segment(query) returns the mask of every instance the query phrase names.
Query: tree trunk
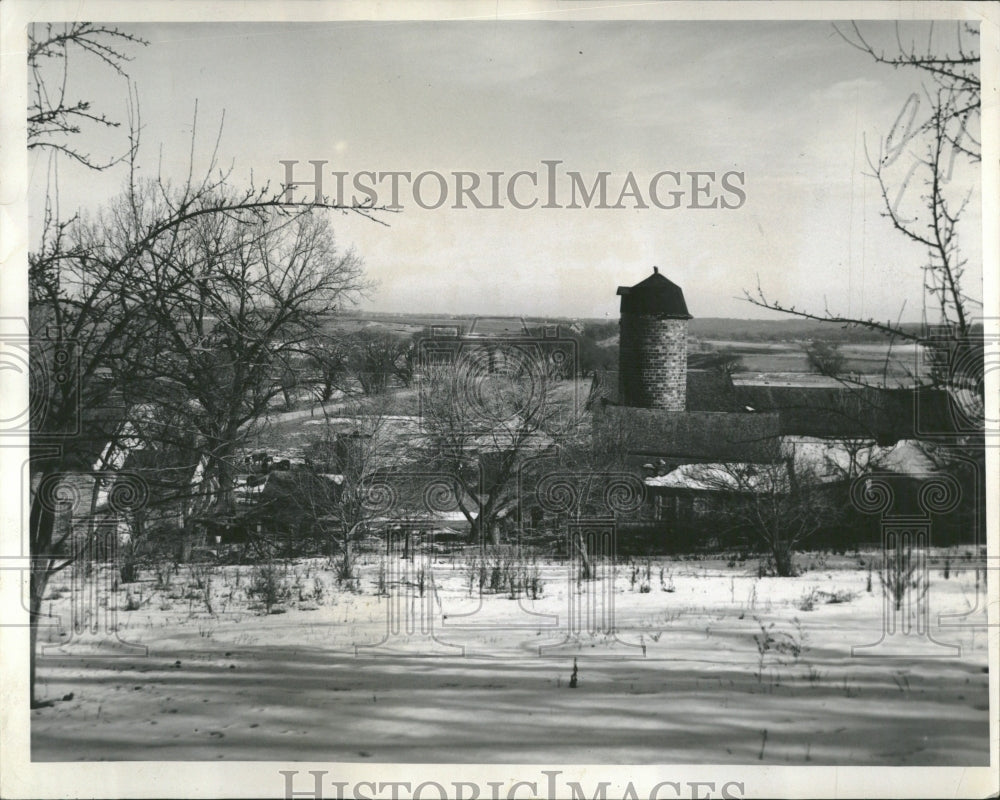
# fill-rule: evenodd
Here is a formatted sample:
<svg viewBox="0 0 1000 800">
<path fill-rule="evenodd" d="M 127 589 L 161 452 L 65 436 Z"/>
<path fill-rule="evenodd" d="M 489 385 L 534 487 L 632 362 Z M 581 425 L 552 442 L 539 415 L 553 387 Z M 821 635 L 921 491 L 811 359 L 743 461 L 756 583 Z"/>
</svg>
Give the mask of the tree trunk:
<svg viewBox="0 0 1000 800">
<path fill-rule="evenodd" d="M 176 552 L 176 559 L 178 563 L 186 563 L 191 560 L 193 551 L 197 544 L 198 533 L 196 524 L 189 518 L 185 523 L 182 534 L 182 537 Z"/>
<path fill-rule="evenodd" d="M 582 532 L 578 530 L 576 534 L 576 547 L 579 553 L 581 562 L 581 571 L 580 578 L 587 581 L 593 577 L 593 567 Z"/>
<path fill-rule="evenodd" d="M 224 515 L 232 514 L 234 502 L 234 472 L 229 460 L 230 453 L 228 451 L 216 457 L 216 471 L 218 483 L 218 494 L 215 508 Z"/>
<path fill-rule="evenodd" d="M 30 695 L 30 705 L 32 709 L 45 705 L 37 698 L 36 681 L 36 666 L 39 628 L 41 616 L 42 602 L 48 578 L 47 571 L 33 568 L 30 577 L 29 622 L 30 626 L 29 673 Z"/>
<path fill-rule="evenodd" d="M 344 540 L 340 571 L 340 578 L 343 580 L 349 580 L 353 578 L 353 561 L 350 536 L 346 536 Z"/>
<path fill-rule="evenodd" d="M 774 560 L 775 570 L 778 577 L 790 577 L 794 576 L 794 570 L 793 555 L 790 548 L 780 545 L 772 549 L 772 556 Z"/>
<path fill-rule="evenodd" d="M 52 541 L 55 523 L 55 513 L 36 496 L 32 498 L 29 516 L 29 528 L 31 567 L 29 581 L 29 639 L 30 643 L 29 662 L 29 678 L 31 707 L 37 707 L 41 704 L 37 697 L 36 688 L 36 664 L 39 628 L 41 617 L 42 600 L 50 576 L 48 556 Z M 46 479 L 43 473 L 42 480 Z"/>
</svg>

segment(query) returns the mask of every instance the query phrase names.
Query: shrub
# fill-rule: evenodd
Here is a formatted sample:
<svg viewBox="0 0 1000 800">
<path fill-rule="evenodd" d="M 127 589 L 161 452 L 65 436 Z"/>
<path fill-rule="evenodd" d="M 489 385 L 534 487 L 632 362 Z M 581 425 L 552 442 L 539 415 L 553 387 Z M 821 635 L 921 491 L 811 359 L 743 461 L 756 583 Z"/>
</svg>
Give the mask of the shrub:
<svg viewBox="0 0 1000 800">
<path fill-rule="evenodd" d="M 318 575 L 313 578 L 313 599 L 318 604 L 322 604 L 325 591 L 325 586 L 321 578 Z"/>
<path fill-rule="evenodd" d="M 758 683 L 762 682 L 762 676 L 766 661 L 769 656 L 778 664 L 797 663 L 805 648 L 805 635 L 797 618 L 792 620 L 796 631 L 792 633 L 776 629 L 774 621 L 767 626 L 759 617 L 754 616 L 753 618 L 761 633 L 752 635 L 758 651 L 758 662 L 757 677 Z"/>
<path fill-rule="evenodd" d="M 172 577 L 175 571 L 175 562 L 171 559 L 165 558 L 161 558 L 154 564 L 154 570 L 156 577 L 157 588 L 167 589 L 170 588 Z"/>
<path fill-rule="evenodd" d="M 900 611 L 908 592 L 912 591 L 917 600 L 922 599 L 929 589 L 929 582 L 920 566 L 920 558 L 915 556 L 914 551 L 908 551 L 902 554 L 886 554 L 883 568 L 879 575 L 884 595 L 892 600 L 896 611 Z"/>
<path fill-rule="evenodd" d="M 818 592 L 815 588 L 811 589 L 802 596 L 797 604 L 797 608 L 801 611 L 807 612 L 814 610 Z"/>
<path fill-rule="evenodd" d="M 139 580 L 140 562 L 137 548 L 133 541 L 130 541 L 121 548 L 120 553 L 119 576 L 122 584 L 127 584 L 134 583 Z"/>
<path fill-rule="evenodd" d="M 826 604 L 839 604 L 849 602 L 856 596 L 853 592 L 842 590 L 827 591 L 818 589 L 815 587 L 804 593 L 797 604 L 797 608 L 802 611 L 812 611 L 817 603 Z"/>
<path fill-rule="evenodd" d="M 263 605 L 266 614 L 272 614 L 275 606 L 288 598 L 289 590 L 285 570 L 279 567 L 275 562 L 271 561 L 254 567 L 247 590 L 248 595 L 254 598 Z"/>
<path fill-rule="evenodd" d="M 209 614 L 214 614 L 212 603 L 212 588 L 214 571 L 211 565 L 205 564 L 192 564 L 190 568 L 189 574 L 196 590 L 188 593 L 190 598 L 202 600 Z"/>
<path fill-rule="evenodd" d="M 480 593 L 507 594 L 511 600 L 523 596 L 533 599 L 537 599 L 542 596 L 543 586 L 539 565 L 533 555 L 526 556 L 523 551 L 511 546 L 500 545 L 479 548 L 466 558 L 465 566 L 470 596 L 476 588 Z"/>
</svg>

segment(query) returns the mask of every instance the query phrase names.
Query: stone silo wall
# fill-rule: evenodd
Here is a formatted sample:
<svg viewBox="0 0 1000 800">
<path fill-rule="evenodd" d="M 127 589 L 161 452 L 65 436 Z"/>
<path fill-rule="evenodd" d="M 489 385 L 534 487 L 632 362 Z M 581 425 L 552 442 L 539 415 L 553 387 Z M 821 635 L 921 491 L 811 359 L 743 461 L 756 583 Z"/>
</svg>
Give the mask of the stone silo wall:
<svg viewBox="0 0 1000 800">
<path fill-rule="evenodd" d="M 687 320 L 663 315 L 623 313 L 620 322 L 620 399 L 623 404 L 634 407 L 684 411 L 686 407 L 687 361 Z"/>
</svg>

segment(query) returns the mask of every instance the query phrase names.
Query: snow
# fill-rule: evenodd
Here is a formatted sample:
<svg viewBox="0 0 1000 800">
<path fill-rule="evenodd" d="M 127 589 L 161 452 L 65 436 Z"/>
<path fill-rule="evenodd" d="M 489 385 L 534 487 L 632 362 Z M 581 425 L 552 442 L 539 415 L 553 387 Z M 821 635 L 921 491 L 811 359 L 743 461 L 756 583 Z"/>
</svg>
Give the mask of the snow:
<svg viewBox="0 0 1000 800">
<path fill-rule="evenodd" d="M 797 469 L 810 471 L 821 477 L 841 477 L 868 470 L 914 476 L 926 476 L 938 471 L 932 460 L 928 457 L 922 444 L 915 440 L 901 440 L 892 445 L 883 446 L 876 444 L 874 440 L 844 440 L 799 436 L 784 436 L 781 445 L 783 455 L 793 458 Z"/>
<path fill-rule="evenodd" d="M 682 465 L 666 475 L 646 478 L 645 485 L 656 488 L 681 488 L 704 491 L 748 491 L 765 493 L 775 490 L 787 489 L 788 483 L 787 469 L 783 464 L 773 465 L 759 465 L 748 463 L 732 463 L 726 464 L 694 463 Z"/>
<path fill-rule="evenodd" d="M 960 654 L 917 636 L 894 636 L 906 657 L 852 657 L 852 648 L 880 640 L 882 603 L 877 566 L 872 593 L 867 591 L 869 552 L 852 557 L 800 555 L 800 563 L 813 569 L 795 578 L 758 578 L 754 561 L 664 560 L 650 562 L 649 591 L 643 591 L 646 561 L 620 564 L 613 585 L 573 580 L 566 564 L 542 562 L 543 595 L 535 600 L 469 592 L 469 561 L 459 553 L 427 561 L 425 596 L 418 595 L 414 562 L 386 563 L 390 590 L 406 601 L 400 604 L 378 595 L 379 559 L 366 555 L 357 592 L 337 587 L 332 567 L 322 559 L 289 564 L 288 581 L 298 574 L 301 586 L 278 614 L 266 615 L 246 598 L 250 567 L 213 567 L 211 615 L 183 570 L 161 589 L 151 574 L 106 598 L 118 614 L 119 640 L 149 648 L 145 657 L 104 636 L 95 648 L 67 634 L 73 592 L 67 587 L 44 608 L 61 619 L 63 628 L 44 628 L 43 638 L 62 645 L 63 657 L 43 656 L 38 663 L 41 695 L 74 699 L 32 712 L 33 760 L 284 760 L 409 762 L 882 764 L 973 765 L 987 763 L 988 715 L 985 627 L 939 628 L 938 612 L 972 612 L 965 622 L 983 623 L 974 555 L 951 551 L 948 580 L 943 579 L 941 551 L 931 571 L 932 636 L 962 646 Z M 420 611 L 412 636 L 391 636 L 389 608 Z M 608 633 L 587 609 L 601 610 L 601 598 L 611 599 L 615 633 Z M 799 655 L 757 648 L 767 630 L 774 641 L 801 647 Z M 575 658 L 579 666 L 579 687 L 567 687 Z"/>
<path fill-rule="evenodd" d="M 815 475 L 820 482 L 838 481 L 868 472 L 887 472 L 916 477 L 925 477 L 939 471 L 920 443 L 914 440 L 901 440 L 890 446 L 881 446 L 870 440 L 847 441 L 800 436 L 784 436 L 781 440 L 781 453 L 784 458 L 791 459 L 798 473 Z M 765 465 L 746 463 L 691 463 L 681 465 L 667 474 L 645 478 L 645 485 L 655 488 L 679 488 L 704 491 L 732 490 L 770 492 L 773 485 L 788 486 L 787 470 L 783 464 Z"/>
</svg>

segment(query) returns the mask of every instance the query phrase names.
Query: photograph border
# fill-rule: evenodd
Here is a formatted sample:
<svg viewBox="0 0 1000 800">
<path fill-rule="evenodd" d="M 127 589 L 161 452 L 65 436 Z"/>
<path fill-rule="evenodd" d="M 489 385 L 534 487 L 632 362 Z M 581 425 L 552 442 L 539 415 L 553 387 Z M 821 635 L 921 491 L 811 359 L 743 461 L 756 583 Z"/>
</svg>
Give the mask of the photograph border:
<svg viewBox="0 0 1000 800">
<path fill-rule="evenodd" d="M 727 784 L 733 797 L 986 797 L 998 793 L 998 736 L 1000 629 L 997 625 L 1000 585 L 994 570 L 989 586 L 989 683 L 991 764 L 987 767 L 791 767 L 740 765 L 462 764 L 413 764 L 278 762 L 138 762 L 66 763 L 30 761 L 27 615 L 22 599 L 28 571 L 20 533 L 29 492 L 21 479 L 27 456 L 28 435 L 0 438 L 0 492 L 0 606 L 4 624 L 0 626 L 0 797 L 287 797 L 287 772 L 292 772 L 294 797 L 313 797 L 310 771 L 324 771 L 324 797 L 336 797 L 337 782 L 356 790 L 367 781 L 476 785 L 485 799 L 494 783 L 499 796 L 531 797 L 531 787 L 515 788 L 519 781 L 536 782 L 543 797 L 548 771 L 559 771 L 559 782 L 578 781 L 590 797 L 601 782 L 608 782 L 607 797 L 619 797 L 628 782 L 647 788 L 670 781 L 682 787 L 677 795 L 662 789 L 664 797 L 719 797 Z M 995 3 L 904 2 L 557 2 L 553 0 L 475 0 L 467 3 L 388 0 L 381 2 L 195 2 L 188 0 L 136 3 L 115 0 L 39 2 L 7 0 L 0 7 L 0 227 L 0 318 L 15 329 L 27 319 L 28 186 L 25 110 L 27 101 L 26 26 L 32 22 L 89 19 L 111 22 L 476 20 L 480 21 L 537 20 L 564 22 L 588 20 L 794 20 L 977 19 L 981 20 L 983 293 L 987 336 L 996 336 L 1000 309 L 1000 94 L 1000 7 Z M 1000 543 L 1000 448 L 987 446 L 987 549 L 995 561 Z M 11 418 L 28 406 L 28 375 L 0 374 L 0 419 Z M 1000 369 L 986 372 L 987 420 L 1000 420 Z M 437 790 L 429 785 L 426 797 L 435 797 Z"/>
</svg>

